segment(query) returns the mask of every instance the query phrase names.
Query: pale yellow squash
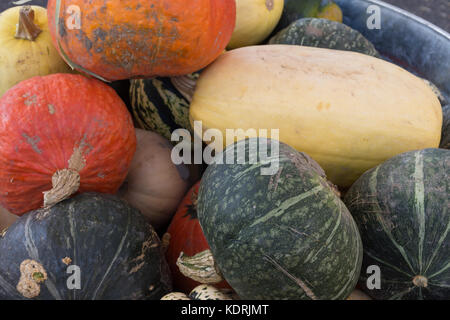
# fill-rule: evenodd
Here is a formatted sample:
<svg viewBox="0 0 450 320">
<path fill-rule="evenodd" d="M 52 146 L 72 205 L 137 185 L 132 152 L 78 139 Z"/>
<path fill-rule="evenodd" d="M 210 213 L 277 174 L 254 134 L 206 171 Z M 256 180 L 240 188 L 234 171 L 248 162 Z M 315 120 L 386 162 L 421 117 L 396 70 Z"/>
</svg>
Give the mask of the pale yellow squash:
<svg viewBox="0 0 450 320">
<path fill-rule="evenodd" d="M 226 49 L 233 49 L 245 46 L 249 46 L 258 44 L 265 40 L 272 32 L 280 20 L 284 5 L 284 0 L 236 0 L 236 24 L 230 41 Z"/>
<path fill-rule="evenodd" d="M 442 123 L 442 111 L 438 98 L 424 81 L 399 67 L 380 59 L 353 52 L 287 45 L 266 45 L 241 48 L 225 53 L 200 75 L 190 108 L 190 121 L 202 121 L 203 131 L 209 128 L 219 129 L 224 136 L 224 145 L 234 141 L 226 141 L 226 129 L 279 129 L 279 139 L 298 150 L 307 153 L 321 165 L 332 182 L 340 186 L 348 187 L 365 171 L 398 154 L 412 150 L 439 146 Z"/>
<path fill-rule="evenodd" d="M 20 82 L 35 76 L 42 76 L 54 73 L 66 73 L 71 72 L 70 67 L 66 64 L 57 51 L 53 46 L 47 24 L 47 11 L 44 7 L 34 6 L 18 6 L 6 10 L 0 13 L 0 68 L 1 72 L 0 81 L 0 97 L 9 89 Z M 19 30 L 16 30 L 16 25 L 19 25 Z"/>
</svg>

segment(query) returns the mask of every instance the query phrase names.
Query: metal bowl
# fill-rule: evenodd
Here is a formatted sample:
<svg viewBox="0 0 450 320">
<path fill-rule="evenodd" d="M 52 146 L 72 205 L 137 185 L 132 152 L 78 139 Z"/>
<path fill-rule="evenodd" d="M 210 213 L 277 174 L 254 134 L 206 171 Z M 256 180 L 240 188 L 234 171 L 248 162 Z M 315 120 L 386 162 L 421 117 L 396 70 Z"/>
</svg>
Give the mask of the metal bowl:
<svg viewBox="0 0 450 320">
<path fill-rule="evenodd" d="M 450 34 L 429 22 L 402 9 L 378 0 L 334 0 L 342 9 L 344 16 L 344 23 L 362 33 L 368 40 L 372 42 L 383 57 L 403 67 L 409 71 L 434 83 L 448 100 L 450 96 Z M 378 6 L 380 13 L 380 29 L 369 29 L 367 21 L 373 13 L 367 9 L 373 5 Z"/>
</svg>

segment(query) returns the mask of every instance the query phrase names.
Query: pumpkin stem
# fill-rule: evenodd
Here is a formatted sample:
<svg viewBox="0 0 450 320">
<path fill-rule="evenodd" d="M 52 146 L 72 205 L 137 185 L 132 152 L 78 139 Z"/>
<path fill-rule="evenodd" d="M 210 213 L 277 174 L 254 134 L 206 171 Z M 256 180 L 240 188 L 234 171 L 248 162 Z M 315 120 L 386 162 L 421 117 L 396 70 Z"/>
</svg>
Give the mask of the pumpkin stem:
<svg viewBox="0 0 450 320">
<path fill-rule="evenodd" d="M 217 267 L 212 254 L 210 250 L 208 249 L 197 254 L 191 257 L 187 256 L 182 252 L 177 260 L 176 264 L 183 275 L 193 280 L 203 284 L 211 284 L 218 283 L 224 280 L 220 272 Z"/>
<path fill-rule="evenodd" d="M 19 293 L 26 298 L 30 299 L 36 297 L 40 294 L 40 284 L 47 280 L 47 273 L 42 265 L 38 262 L 33 260 L 27 259 L 22 262 L 20 266 L 20 277 L 19 282 L 16 287 Z"/>
<path fill-rule="evenodd" d="M 186 100 L 190 103 L 191 103 L 195 90 L 199 75 L 200 74 L 189 74 L 187 75 L 179 76 L 170 78 L 171 81 L 174 86 Z"/>
<path fill-rule="evenodd" d="M 34 22 L 35 15 L 33 10 L 30 5 L 21 7 L 19 14 L 19 21 L 17 25 L 16 31 L 15 38 L 27 40 L 31 41 L 35 41 L 35 40 L 42 31 Z"/>
<path fill-rule="evenodd" d="M 43 192 L 44 196 L 44 207 L 47 208 L 52 206 L 68 198 L 76 192 L 78 191 L 80 184 L 80 177 L 79 172 L 84 168 L 85 164 L 85 160 L 83 157 L 83 149 L 85 145 L 83 141 L 78 148 L 74 148 L 74 152 L 68 162 L 68 168 L 56 171 L 52 177 L 52 189 L 48 191 Z"/>
<path fill-rule="evenodd" d="M 421 275 L 418 275 L 413 278 L 413 284 L 418 287 L 421 287 L 426 288 L 428 285 L 428 279 L 425 277 Z"/>
<path fill-rule="evenodd" d="M 68 198 L 78 190 L 80 183 L 80 177 L 79 173 L 75 170 L 71 169 L 62 169 L 54 173 L 52 177 L 52 184 L 53 188 L 51 190 L 44 192 L 44 207 L 50 207 Z"/>
</svg>

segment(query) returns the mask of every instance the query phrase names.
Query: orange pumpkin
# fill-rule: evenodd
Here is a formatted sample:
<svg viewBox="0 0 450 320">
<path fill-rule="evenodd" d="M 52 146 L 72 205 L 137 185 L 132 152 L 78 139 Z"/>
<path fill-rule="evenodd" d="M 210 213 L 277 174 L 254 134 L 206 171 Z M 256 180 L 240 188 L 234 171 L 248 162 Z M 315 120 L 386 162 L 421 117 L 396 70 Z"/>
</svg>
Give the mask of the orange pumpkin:
<svg viewBox="0 0 450 320">
<path fill-rule="evenodd" d="M 150 78 L 156 76 L 175 76 L 188 74 L 201 69 L 216 59 L 223 51 L 231 38 L 236 18 L 235 0 L 145 0 L 89 0 L 48 0 L 48 17 L 50 30 L 55 46 L 69 65 L 78 70 L 104 80 L 117 80 L 133 78 Z"/>
<path fill-rule="evenodd" d="M 0 100 L 0 113 L 3 117 L 0 126 L 0 205 L 17 215 L 45 206 L 50 206 L 78 192 L 95 191 L 105 193 L 115 193 L 124 180 L 136 148 L 136 137 L 131 117 L 123 102 L 112 88 L 100 81 L 73 74 L 54 74 L 42 77 L 35 77 L 21 82 L 6 92 Z"/>
<path fill-rule="evenodd" d="M 178 207 L 177 211 L 168 228 L 167 233 L 170 242 L 167 249 L 166 256 L 170 268 L 172 273 L 173 284 L 176 289 L 187 294 L 200 284 L 200 283 L 185 276 L 180 272 L 176 263 L 182 251 L 187 256 L 193 256 L 210 248 L 201 228 L 197 215 L 197 200 L 200 180 L 187 193 Z M 218 288 L 231 288 L 225 280 L 213 285 Z"/>
</svg>

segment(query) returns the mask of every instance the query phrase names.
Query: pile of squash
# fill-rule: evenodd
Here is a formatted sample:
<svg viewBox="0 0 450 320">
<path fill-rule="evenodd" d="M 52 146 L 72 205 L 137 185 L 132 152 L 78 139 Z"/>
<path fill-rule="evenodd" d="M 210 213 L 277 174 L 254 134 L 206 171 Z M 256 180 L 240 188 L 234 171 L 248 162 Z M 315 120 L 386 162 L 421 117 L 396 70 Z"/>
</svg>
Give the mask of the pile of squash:
<svg viewBox="0 0 450 320">
<path fill-rule="evenodd" d="M 448 101 L 435 85 L 386 60 L 362 34 L 343 23 L 343 12 L 332 0 L 199 0 L 189 4 L 181 0 L 145 1 L 31 0 L 16 6 L 12 0 L 0 4 L 0 249 L 0 299 L 279 300 L 450 299 L 450 223 L 449 198 L 450 134 Z M 191 135 L 182 158 L 196 161 L 176 162 L 173 155 L 179 155 L 180 131 Z M 209 153 L 216 151 L 209 163 L 197 157 Z M 249 159 L 233 159 L 242 150 Z M 241 131 L 228 139 L 229 129 Z"/>
</svg>

